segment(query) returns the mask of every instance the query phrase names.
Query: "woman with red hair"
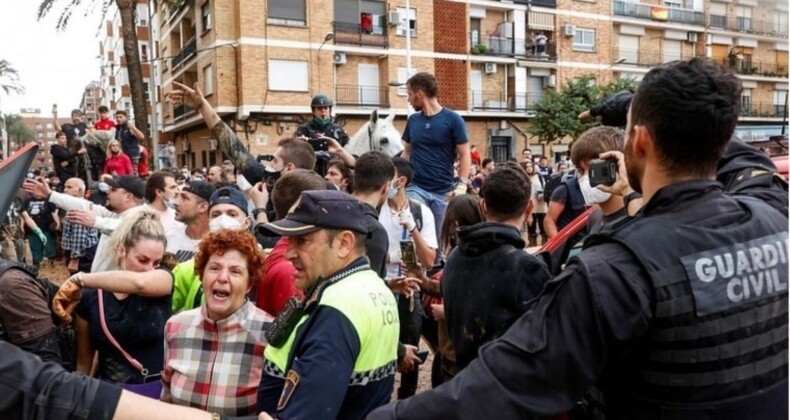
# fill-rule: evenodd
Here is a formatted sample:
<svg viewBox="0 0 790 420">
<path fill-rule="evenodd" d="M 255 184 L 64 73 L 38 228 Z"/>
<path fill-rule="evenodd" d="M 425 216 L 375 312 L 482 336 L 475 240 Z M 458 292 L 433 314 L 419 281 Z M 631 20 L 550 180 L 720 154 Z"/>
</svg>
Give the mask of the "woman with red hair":
<svg viewBox="0 0 790 420">
<path fill-rule="evenodd" d="M 262 375 L 264 362 L 263 353 L 266 343 L 264 326 L 272 321 L 272 316 L 257 307 L 246 298 L 256 280 L 263 276 L 264 258 L 253 235 L 249 231 L 223 229 L 206 235 L 200 243 L 195 262 L 195 270 L 200 276 L 205 299 L 201 307 L 179 313 L 168 320 L 165 329 L 165 355 L 162 400 L 176 404 L 190 406 L 227 416 L 255 415 L 257 392 Z"/>
</svg>

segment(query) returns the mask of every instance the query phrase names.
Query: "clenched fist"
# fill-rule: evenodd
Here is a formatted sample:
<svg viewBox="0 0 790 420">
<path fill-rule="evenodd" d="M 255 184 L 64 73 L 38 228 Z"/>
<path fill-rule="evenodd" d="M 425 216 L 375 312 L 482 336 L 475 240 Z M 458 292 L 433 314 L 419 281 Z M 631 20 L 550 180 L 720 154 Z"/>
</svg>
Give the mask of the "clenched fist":
<svg viewBox="0 0 790 420">
<path fill-rule="evenodd" d="M 52 304 L 52 310 L 56 315 L 64 324 L 68 324 L 72 322 L 72 314 L 74 311 L 82 296 L 82 288 L 78 279 L 81 273 L 77 273 L 63 283 L 53 299 Z"/>
</svg>

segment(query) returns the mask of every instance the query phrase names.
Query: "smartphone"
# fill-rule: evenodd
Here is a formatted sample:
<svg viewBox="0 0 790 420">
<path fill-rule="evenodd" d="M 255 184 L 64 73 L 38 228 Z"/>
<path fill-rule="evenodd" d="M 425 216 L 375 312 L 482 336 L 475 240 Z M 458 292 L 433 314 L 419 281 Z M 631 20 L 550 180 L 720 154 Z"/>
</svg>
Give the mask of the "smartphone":
<svg viewBox="0 0 790 420">
<path fill-rule="evenodd" d="M 429 350 L 427 350 L 423 349 L 423 350 L 418 351 L 416 355 L 420 359 L 420 363 L 423 364 L 425 363 L 429 354 Z"/>
<path fill-rule="evenodd" d="M 406 239 L 408 240 L 401 240 L 400 245 L 401 261 L 406 265 L 417 265 L 416 253 L 414 244 L 412 240 Z"/>
<path fill-rule="evenodd" d="M 244 175 L 240 174 L 236 176 L 236 181 L 237 185 L 242 192 L 245 192 L 253 188 L 253 187 L 249 182 Z"/>
<path fill-rule="evenodd" d="M 57 114 L 57 104 L 53 104 L 52 110 L 52 114 L 55 115 Z"/>
<path fill-rule="evenodd" d="M 590 161 L 589 176 L 590 185 L 594 187 L 598 185 L 604 185 L 609 186 L 613 185 L 617 177 L 617 165 L 615 161 L 611 160 L 594 159 Z"/>
</svg>

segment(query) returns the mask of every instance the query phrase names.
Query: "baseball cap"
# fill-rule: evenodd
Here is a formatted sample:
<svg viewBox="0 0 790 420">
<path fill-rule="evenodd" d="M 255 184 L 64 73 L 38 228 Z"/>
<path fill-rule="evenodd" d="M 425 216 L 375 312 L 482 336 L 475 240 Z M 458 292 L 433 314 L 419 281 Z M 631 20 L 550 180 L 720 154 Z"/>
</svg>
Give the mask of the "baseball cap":
<svg viewBox="0 0 790 420">
<path fill-rule="evenodd" d="M 308 234 L 323 229 L 350 230 L 364 234 L 368 233 L 363 205 L 354 197 L 344 192 L 325 190 L 304 191 L 297 202 L 283 219 L 263 225 L 261 233 L 271 236 L 298 236 Z"/>
<path fill-rule="evenodd" d="M 189 192 L 199 197 L 208 202 L 210 202 L 212 196 L 216 189 L 212 184 L 202 181 L 192 181 L 182 186 L 181 191 L 185 192 Z"/>
<path fill-rule="evenodd" d="M 215 205 L 225 203 L 234 205 L 242 209 L 245 213 L 249 213 L 248 204 L 247 199 L 241 191 L 231 187 L 223 187 L 216 190 L 211 196 L 209 202 L 209 209 Z"/>
<path fill-rule="evenodd" d="M 121 188 L 132 194 L 139 199 L 143 199 L 145 195 L 145 184 L 139 177 L 132 175 L 127 175 L 116 178 L 108 179 L 104 182 L 112 188 Z"/>
</svg>

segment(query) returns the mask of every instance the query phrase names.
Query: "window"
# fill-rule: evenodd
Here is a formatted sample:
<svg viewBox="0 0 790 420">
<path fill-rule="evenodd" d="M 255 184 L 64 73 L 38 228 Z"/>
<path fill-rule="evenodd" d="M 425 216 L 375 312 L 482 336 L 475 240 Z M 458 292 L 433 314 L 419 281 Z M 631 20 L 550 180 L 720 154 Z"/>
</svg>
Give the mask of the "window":
<svg viewBox="0 0 790 420">
<path fill-rule="evenodd" d="M 787 12 L 778 12 L 774 14 L 774 31 L 779 34 L 788 34 L 788 16 Z"/>
<path fill-rule="evenodd" d="M 267 23 L 289 25 L 302 26 L 306 26 L 305 0 L 268 0 L 267 3 L 268 12 Z"/>
<path fill-rule="evenodd" d="M 735 8 L 737 19 L 736 17 L 737 29 L 740 30 L 751 30 L 751 21 L 752 11 L 751 7 L 737 6 Z"/>
<path fill-rule="evenodd" d="M 47 123 L 46 127 L 47 129 L 51 129 L 53 128 L 53 124 L 51 123 Z"/>
<path fill-rule="evenodd" d="M 203 93 L 207 96 L 213 94 L 213 69 L 211 65 L 207 65 L 209 66 L 204 67 L 202 72 L 203 82 Z"/>
<path fill-rule="evenodd" d="M 406 83 L 409 77 L 406 67 L 398 67 L 397 72 L 397 80 L 399 85 L 398 88 L 398 93 L 397 91 L 398 96 L 408 96 L 407 90 Z M 411 75 L 415 74 L 417 69 L 412 68 Z"/>
<path fill-rule="evenodd" d="M 412 8 L 408 9 L 399 7 L 396 10 L 400 16 L 400 20 L 397 27 L 397 35 L 402 36 L 406 35 L 405 31 L 407 26 L 411 32 L 411 36 L 416 36 L 416 9 Z"/>
<path fill-rule="evenodd" d="M 284 60 L 279 60 L 271 59 L 268 65 L 268 75 L 269 89 L 277 91 L 291 91 L 308 92 L 308 64 L 306 61 Z"/>
<path fill-rule="evenodd" d="M 144 61 L 148 61 L 148 50 L 147 45 L 143 44 L 141 46 L 141 60 Z"/>
<path fill-rule="evenodd" d="M 595 51 L 595 37 L 596 33 L 594 29 L 589 29 L 577 28 L 574 34 L 573 41 L 573 50 L 578 51 L 592 52 Z"/>
<path fill-rule="evenodd" d="M 774 117 L 781 117 L 785 115 L 787 111 L 786 107 L 788 91 L 786 90 L 774 90 L 773 100 L 774 106 Z"/>
<path fill-rule="evenodd" d="M 208 31 L 211 27 L 211 11 L 210 4 L 207 0 L 201 7 L 201 23 L 203 31 Z"/>
<path fill-rule="evenodd" d="M 481 26 L 481 19 L 473 18 L 470 21 L 470 31 L 471 41 L 470 43 L 473 48 L 477 45 L 482 43 L 480 38 Z"/>
<path fill-rule="evenodd" d="M 145 101 L 149 101 L 149 84 L 148 82 L 144 82 L 144 99 Z"/>
<path fill-rule="evenodd" d="M 43 124 L 41 123 L 36 123 L 35 125 L 35 129 L 38 130 L 36 131 L 43 130 Z"/>
<path fill-rule="evenodd" d="M 752 89 L 745 88 L 742 90 L 741 105 L 741 112 L 744 114 L 750 114 L 752 107 Z"/>
</svg>

